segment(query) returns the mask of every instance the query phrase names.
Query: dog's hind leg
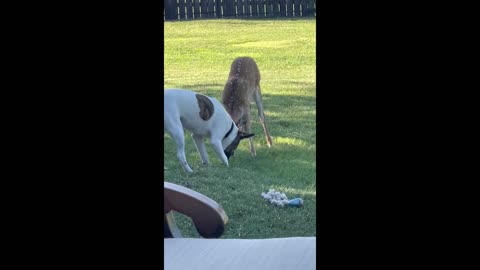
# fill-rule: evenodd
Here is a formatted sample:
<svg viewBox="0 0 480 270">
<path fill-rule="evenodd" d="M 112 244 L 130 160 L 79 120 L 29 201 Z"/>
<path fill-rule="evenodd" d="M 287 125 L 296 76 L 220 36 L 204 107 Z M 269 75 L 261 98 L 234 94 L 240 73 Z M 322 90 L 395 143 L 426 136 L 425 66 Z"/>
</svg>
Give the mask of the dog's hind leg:
<svg viewBox="0 0 480 270">
<path fill-rule="evenodd" d="M 167 130 L 168 134 L 169 133 L 176 143 L 177 147 L 177 157 L 186 172 L 191 173 L 193 172 L 186 160 L 185 151 L 185 144 L 183 128 L 178 128 L 180 129 L 173 128 L 175 129 Z"/>
<path fill-rule="evenodd" d="M 209 164 L 208 155 L 205 146 L 203 138 L 203 136 L 199 136 L 192 133 L 192 135 L 191 135 L 193 139 L 198 152 L 199 153 L 202 160 L 202 162 L 204 165 L 208 165 Z"/>
<path fill-rule="evenodd" d="M 267 143 L 268 147 L 272 147 L 272 139 L 268 131 L 266 123 L 263 105 L 261 94 L 260 87 L 261 86 L 257 85 L 253 97 L 257 106 L 258 110 L 258 115 L 263 128 Z"/>
</svg>

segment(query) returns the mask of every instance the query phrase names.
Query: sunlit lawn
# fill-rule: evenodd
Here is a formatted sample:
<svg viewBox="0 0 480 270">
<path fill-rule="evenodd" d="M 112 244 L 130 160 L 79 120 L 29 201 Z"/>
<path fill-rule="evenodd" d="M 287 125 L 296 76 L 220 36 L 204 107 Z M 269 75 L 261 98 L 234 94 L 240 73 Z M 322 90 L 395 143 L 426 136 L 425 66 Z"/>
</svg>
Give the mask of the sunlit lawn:
<svg viewBox="0 0 480 270">
<path fill-rule="evenodd" d="M 268 148 L 258 119 L 256 106 L 252 104 L 252 130 L 256 135 L 254 140 L 257 151 L 257 157 L 251 157 L 247 141 L 242 142 L 232 158 L 228 169 L 221 163 L 208 142 L 206 143 L 211 165 L 207 167 L 202 166 L 201 160 L 189 135 L 185 136 L 187 160 L 194 171 L 192 175 L 184 172 L 176 157 L 175 144 L 168 134 L 164 136 L 165 180 L 188 187 L 213 199 L 222 205 L 230 219 L 223 238 L 260 238 L 316 235 L 316 126 L 315 33 L 315 19 L 305 20 L 203 20 L 183 22 L 165 22 L 164 74 L 165 88 L 181 88 L 190 89 L 220 99 L 224 84 L 227 78 L 231 62 L 238 56 L 251 56 L 256 60 L 262 77 L 261 84 L 267 123 L 274 142 L 272 148 Z M 260 195 L 271 188 L 284 192 L 289 198 L 300 197 L 306 202 L 302 208 L 280 208 L 267 203 Z M 177 214 L 176 218 L 185 236 L 198 237 L 193 227 L 186 218 Z"/>
</svg>

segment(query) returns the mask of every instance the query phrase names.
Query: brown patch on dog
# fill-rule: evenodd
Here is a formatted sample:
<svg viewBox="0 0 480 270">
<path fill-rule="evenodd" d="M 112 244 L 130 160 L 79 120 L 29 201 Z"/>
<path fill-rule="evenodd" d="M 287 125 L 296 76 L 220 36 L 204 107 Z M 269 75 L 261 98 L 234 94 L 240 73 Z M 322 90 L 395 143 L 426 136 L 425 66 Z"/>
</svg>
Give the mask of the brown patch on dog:
<svg viewBox="0 0 480 270">
<path fill-rule="evenodd" d="M 199 111 L 200 118 L 206 121 L 210 119 L 214 112 L 214 109 L 213 104 L 209 98 L 205 96 L 200 94 L 196 94 L 196 96 L 199 108 L 200 108 L 200 113 Z"/>
</svg>

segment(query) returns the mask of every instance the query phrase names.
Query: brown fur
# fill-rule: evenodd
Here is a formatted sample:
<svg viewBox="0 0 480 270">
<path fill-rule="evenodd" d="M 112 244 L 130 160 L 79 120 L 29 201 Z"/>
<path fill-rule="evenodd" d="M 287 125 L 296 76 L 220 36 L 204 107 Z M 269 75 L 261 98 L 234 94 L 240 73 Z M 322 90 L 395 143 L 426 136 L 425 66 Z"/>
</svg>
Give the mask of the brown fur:
<svg viewBox="0 0 480 270">
<path fill-rule="evenodd" d="M 200 112 L 199 112 L 201 119 L 205 120 L 206 122 L 209 118 L 210 119 L 214 112 L 214 109 L 213 104 L 209 98 L 205 96 L 200 94 L 196 94 L 196 96 L 199 108 L 200 108 Z"/>
<path fill-rule="evenodd" d="M 272 146 L 272 140 L 267 129 L 261 96 L 260 84 L 260 73 L 257 65 L 253 59 L 249 57 L 240 57 L 235 59 L 231 65 L 230 71 L 222 96 L 222 101 L 225 108 L 241 131 L 246 133 L 250 133 L 251 126 L 250 111 L 250 103 L 253 99 L 257 106 L 259 115 L 264 131 L 268 146 Z M 256 155 L 252 139 L 250 137 L 250 151 L 252 155 Z"/>
</svg>

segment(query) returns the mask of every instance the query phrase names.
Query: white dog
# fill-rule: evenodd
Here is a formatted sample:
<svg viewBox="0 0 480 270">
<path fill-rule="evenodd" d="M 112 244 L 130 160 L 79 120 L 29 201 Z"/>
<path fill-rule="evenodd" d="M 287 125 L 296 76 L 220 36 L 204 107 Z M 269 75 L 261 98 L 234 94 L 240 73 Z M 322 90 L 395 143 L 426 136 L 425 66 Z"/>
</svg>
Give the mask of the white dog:
<svg viewBox="0 0 480 270">
<path fill-rule="evenodd" d="M 214 98 L 186 90 L 178 89 L 165 89 L 164 94 L 164 128 L 176 142 L 177 148 L 177 156 L 184 169 L 189 173 L 193 172 L 186 160 L 185 151 L 184 128 L 192 132 L 192 137 L 202 160 L 203 164 L 207 165 L 209 162 L 203 138 L 208 137 L 216 153 L 225 165 L 228 166 L 228 158 L 234 154 L 234 150 L 238 147 L 240 140 L 252 137 L 255 134 L 249 134 L 239 131 L 234 122 L 221 103 Z"/>
</svg>

